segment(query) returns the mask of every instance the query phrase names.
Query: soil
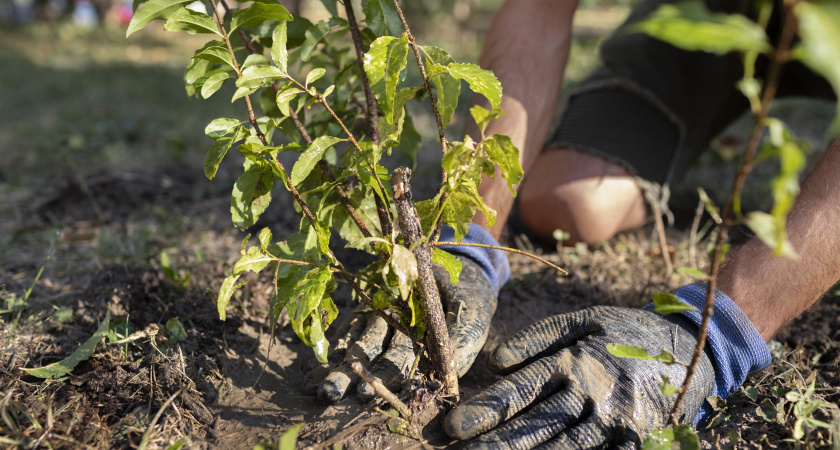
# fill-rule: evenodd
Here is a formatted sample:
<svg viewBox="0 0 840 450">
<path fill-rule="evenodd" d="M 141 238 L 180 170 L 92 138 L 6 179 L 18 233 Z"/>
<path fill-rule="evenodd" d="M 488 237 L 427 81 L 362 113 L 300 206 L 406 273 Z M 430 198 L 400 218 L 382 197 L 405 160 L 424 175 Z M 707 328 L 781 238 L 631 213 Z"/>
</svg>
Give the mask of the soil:
<svg viewBox="0 0 840 450">
<path fill-rule="evenodd" d="M 0 353 L 0 442 L 2 447 L 135 448 L 145 440 L 148 448 L 165 448 L 182 441 L 185 448 L 249 448 L 261 443 L 277 443 L 282 433 L 300 422 L 298 446 L 317 448 L 418 448 L 458 446 L 443 434 L 436 419 L 423 428 L 394 419 L 380 399 L 363 405 L 350 398 L 329 406 L 301 389 L 302 370 L 311 360 L 311 350 L 299 341 L 282 317 L 274 340 L 266 313 L 273 288 L 267 276 L 254 276 L 229 306 L 226 320 L 220 322 L 215 303 L 217 290 L 239 253 L 243 233 L 228 226 L 227 198 L 216 195 L 184 168 L 164 174 L 101 173 L 78 179 L 57 180 L 31 197 L 19 199 L 16 206 L 26 211 L 27 222 L 6 214 L 1 230 L 14 237 L 0 263 L 0 299 L 23 298 L 28 287 L 35 285 L 23 309 L 0 314 L 2 349 Z M 540 255 L 569 271 L 565 277 L 521 254 L 510 256 L 513 278 L 501 291 L 489 339 L 473 368 L 460 380 L 465 399 L 498 378 L 486 369 L 487 354 L 504 339 L 538 319 L 595 305 L 638 306 L 648 303 L 653 293 L 672 290 L 690 280 L 677 275 L 668 276 L 652 227 L 648 226 L 589 249 L 585 246 L 544 248 L 514 230 L 507 235 L 508 244 Z M 766 421 L 756 415 L 756 407 L 767 399 L 775 404 L 785 395 L 779 389 L 804 389 L 814 380 L 817 399 L 839 402 L 840 299 L 831 293 L 777 335 L 774 364 L 749 378 L 745 386 L 757 388 L 753 399 L 746 390 L 729 397 L 719 423 L 700 432 L 705 448 L 728 446 L 756 448 L 790 446 L 795 418 L 791 413 Z M 147 330 L 152 333 L 126 344 L 101 343 L 94 354 L 66 376 L 46 383 L 21 369 L 50 364 L 72 353 L 90 336 L 109 310 L 116 338 Z M 297 225 L 289 200 L 278 198 L 253 232 L 268 224 L 279 237 Z M 669 252 L 681 267 L 689 264 L 688 232 L 668 228 Z M 422 378 L 402 394 L 413 406 L 433 397 L 434 389 Z M 43 235 L 62 229 L 43 276 L 35 282 L 36 273 L 44 264 Z M 799 442 L 819 446 L 831 443 L 825 429 L 812 430 Z M 179 277 L 166 277 L 156 255 L 165 248 Z M 345 317 L 353 307 L 345 289 L 339 289 L 336 301 Z M 447 405 L 440 400 L 424 407 L 432 418 Z M 830 422 L 823 407 L 814 417 Z M 704 240 L 694 253 L 703 256 Z M 176 282 L 189 275 L 189 283 Z"/>
</svg>

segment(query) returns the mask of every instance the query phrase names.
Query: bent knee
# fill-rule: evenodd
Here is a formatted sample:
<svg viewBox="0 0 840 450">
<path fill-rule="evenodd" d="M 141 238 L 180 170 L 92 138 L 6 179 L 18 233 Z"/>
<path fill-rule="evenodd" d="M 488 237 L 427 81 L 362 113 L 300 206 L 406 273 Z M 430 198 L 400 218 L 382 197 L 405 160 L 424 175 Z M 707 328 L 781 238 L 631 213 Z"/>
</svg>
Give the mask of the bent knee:
<svg viewBox="0 0 840 450">
<path fill-rule="evenodd" d="M 607 240 L 613 237 L 616 233 L 643 225 L 646 219 L 646 209 L 640 189 L 631 177 L 593 177 L 547 185 L 543 184 L 541 189 L 522 189 L 519 201 L 521 218 L 526 226 L 539 238 L 545 240 L 552 240 L 554 231 L 559 229 L 569 233 L 571 242 L 582 242 L 590 244 Z"/>
</svg>

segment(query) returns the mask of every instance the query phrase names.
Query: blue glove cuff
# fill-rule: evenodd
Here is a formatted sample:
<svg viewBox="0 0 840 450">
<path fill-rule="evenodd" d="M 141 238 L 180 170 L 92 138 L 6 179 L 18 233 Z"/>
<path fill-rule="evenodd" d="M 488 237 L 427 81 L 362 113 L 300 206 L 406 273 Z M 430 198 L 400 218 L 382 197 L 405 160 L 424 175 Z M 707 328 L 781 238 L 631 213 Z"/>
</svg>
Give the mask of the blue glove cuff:
<svg viewBox="0 0 840 450">
<path fill-rule="evenodd" d="M 440 248 L 450 253 L 470 258 L 480 266 L 486 278 L 494 290 L 498 291 L 506 283 L 510 280 L 511 274 L 509 263 L 504 251 L 495 249 L 476 247 L 454 246 L 440 246 Z M 483 228 L 477 224 L 471 223 L 468 232 L 461 242 L 499 246 L 498 242 Z M 446 224 L 442 230 L 439 241 L 455 242 L 454 229 Z"/>
<path fill-rule="evenodd" d="M 737 304 L 724 293 L 716 289 L 714 311 L 708 325 L 707 342 L 713 357 L 712 363 L 715 371 L 715 385 L 709 395 L 725 398 L 743 384 L 749 373 L 762 369 L 771 363 L 772 357 L 766 344 L 758 331 Z M 707 289 L 707 282 L 697 282 L 680 288 L 675 293 L 681 302 L 696 307 L 699 311 L 688 311 L 680 313 L 699 327 L 701 320 L 701 312 L 704 308 Z M 694 427 L 710 416 L 713 410 L 707 401 L 703 405 L 693 423 Z M 654 305 L 648 305 L 645 309 L 650 309 Z"/>
</svg>

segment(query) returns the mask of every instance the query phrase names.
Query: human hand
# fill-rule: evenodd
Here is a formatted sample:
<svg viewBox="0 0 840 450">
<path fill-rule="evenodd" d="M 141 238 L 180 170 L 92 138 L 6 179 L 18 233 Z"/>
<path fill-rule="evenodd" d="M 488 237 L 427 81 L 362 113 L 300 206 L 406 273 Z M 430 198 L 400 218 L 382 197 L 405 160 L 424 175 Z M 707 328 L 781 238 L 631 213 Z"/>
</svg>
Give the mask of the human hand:
<svg viewBox="0 0 840 450">
<path fill-rule="evenodd" d="M 665 424 L 676 396 L 665 396 L 659 387 L 666 375 L 672 385 L 681 386 L 687 368 L 678 364 L 669 365 L 656 361 L 614 357 L 606 349 L 606 344 L 613 343 L 643 347 L 653 356 L 665 349 L 673 353 L 677 361 L 688 363 L 696 343 L 695 326 L 682 315 L 663 316 L 649 311 L 611 307 L 594 307 L 582 311 L 550 317 L 522 330 L 495 350 L 487 365 L 496 373 L 510 375 L 459 406 L 447 416 L 444 427 L 448 434 L 464 441 L 490 430 L 468 444 L 466 448 L 530 448 L 543 444 L 559 448 L 598 447 L 602 446 L 634 448 L 650 430 Z M 708 352 L 704 352 L 683 405 L 679 421 L 691 423 L 715 383 L 715 372 Z"/>
<path fill-rule="evenodd" d="M 335 335 L 341 336 L 330 358 L 330 367 L 320 366 L 311 369 L 304 376 L 304 389 L 316 389 L 319 397 L 330 402 L 338 401 L 355 388 L 358 397 L 363 400 L 371 399 L 376 394 L 367 383 L 359 381 L 351 366 L 354 362 L 361 362 L 390 389 L 394 389 L 404 380 L 406 368 L 410 368 L 415 358 L 410 338 L 392 329 L 378 316 L 367 314 L 354 317 L 346 331 L 342 330 Z M 456 256 L 463 263 L 458 284 L 453 285 L 446 270 L 436 264 L 433 269 L 446 315 L 446 322 L 459 376 L 465 374 L 474 362 L 487 337 L 491 319 L 497 305 L 497 290 L 491 286 L 479 265 L 468 257 Z"/>
</svg>

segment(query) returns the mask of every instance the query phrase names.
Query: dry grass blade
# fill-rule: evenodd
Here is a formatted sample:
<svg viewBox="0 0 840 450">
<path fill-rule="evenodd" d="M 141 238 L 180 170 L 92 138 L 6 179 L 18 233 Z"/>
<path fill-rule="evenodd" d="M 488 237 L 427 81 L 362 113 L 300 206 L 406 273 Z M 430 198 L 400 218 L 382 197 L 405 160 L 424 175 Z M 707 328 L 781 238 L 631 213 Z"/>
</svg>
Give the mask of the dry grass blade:
<svg viewBox="0 0 840 450">
<path fill-rule="evenodd" d="M 171 395 L 161 407 L 149 425 L 149 426 L 143 435 L 141 442 L 138 448 L 140 450 L 144 450 L 148 444 L 154 429 L 158 421 L 163 413 L 176 397 L 182 393 L 180 389 Z"/>
</svg>

